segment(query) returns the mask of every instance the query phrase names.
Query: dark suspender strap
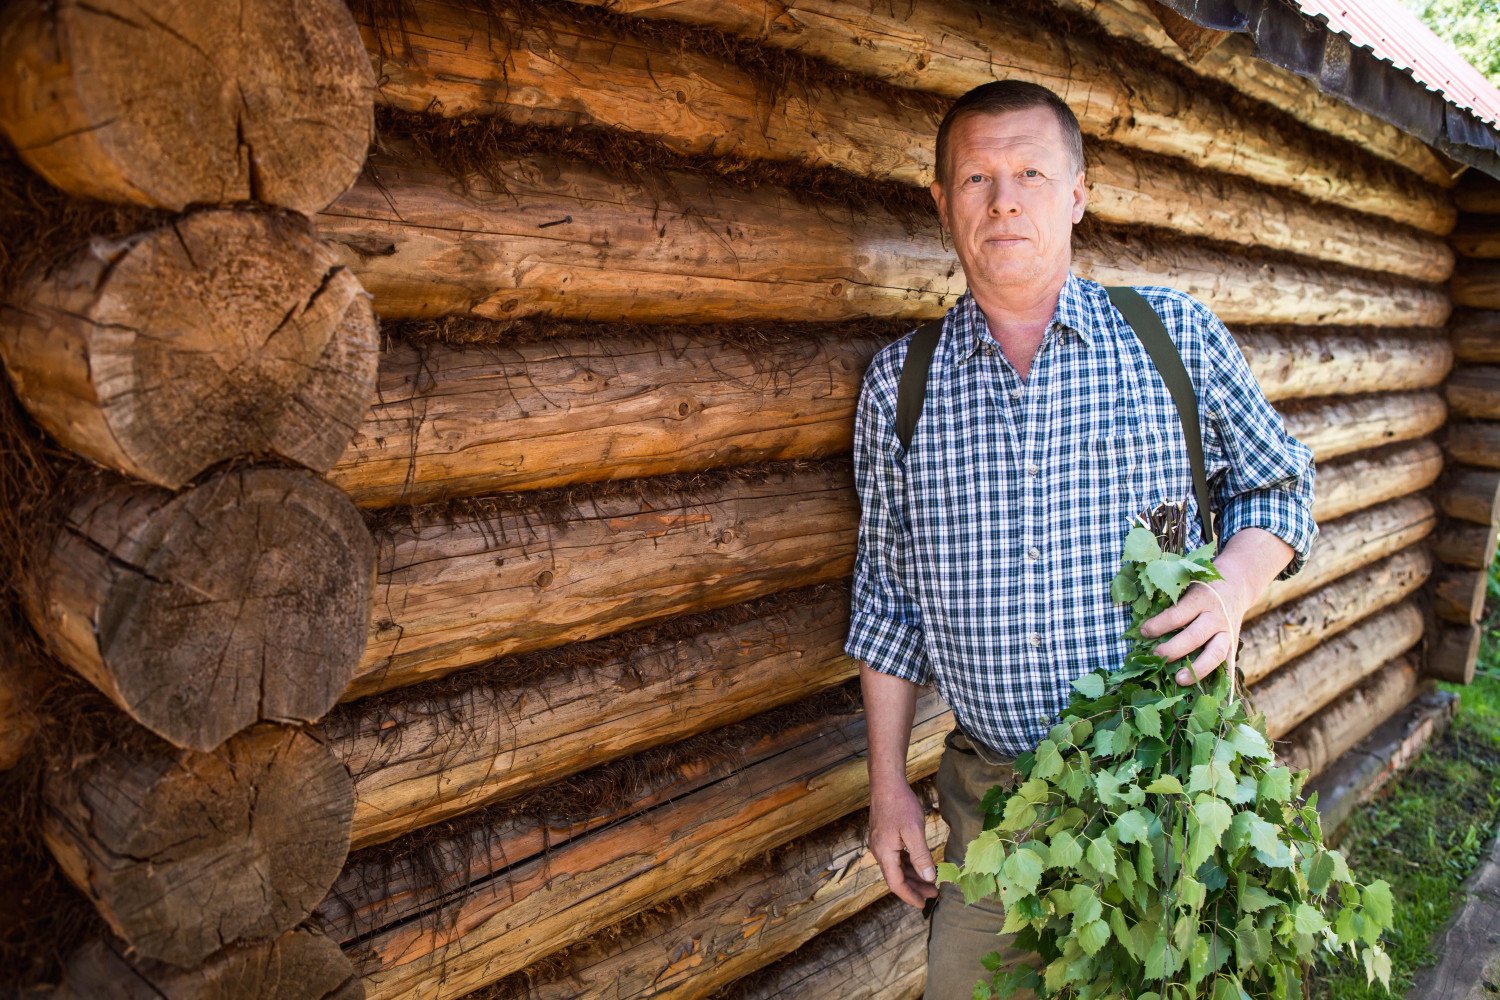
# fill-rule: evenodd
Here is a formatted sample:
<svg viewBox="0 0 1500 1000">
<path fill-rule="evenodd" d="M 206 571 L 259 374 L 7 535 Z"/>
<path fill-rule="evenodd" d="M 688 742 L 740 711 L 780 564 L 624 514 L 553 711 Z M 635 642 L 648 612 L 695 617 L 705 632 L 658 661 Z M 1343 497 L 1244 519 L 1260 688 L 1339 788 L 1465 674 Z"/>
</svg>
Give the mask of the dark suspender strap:
<svg viewBox="0 0 1500 1000">
<path fill-rule="evenodd" d="M 1125 318 L 1143 345 L 1173 397 L 1185 436 L 1205 542 L 1214 539 L 1197 400 L 1191 380 L 1180 354 L 1157 313 L 1135 288 L 1126 286 L 1107 286 L 1106 290 L 1112 302 Z"/>
<path fill-rule="evenodd" d="M 904 362 L 899 383 L 895 424 L 896 434 L 904 449 L 909 450 L 916 425 L 924 405 L 931 362 L 943 328 L 942 317 L 923 323 L 912 336 Z"/>
</svg>

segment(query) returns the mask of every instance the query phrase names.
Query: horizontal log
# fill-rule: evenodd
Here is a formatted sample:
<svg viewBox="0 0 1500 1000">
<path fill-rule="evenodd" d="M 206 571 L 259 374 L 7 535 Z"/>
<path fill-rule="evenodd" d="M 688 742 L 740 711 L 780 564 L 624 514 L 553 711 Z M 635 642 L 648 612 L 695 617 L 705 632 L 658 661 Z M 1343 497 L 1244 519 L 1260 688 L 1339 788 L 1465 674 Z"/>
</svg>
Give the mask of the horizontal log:
<svg viewBox="0 0 1500 1000">
<path fill-rule="evenodd" d="M 1460 361 L 1483 363 L 1500 363 L 1500 310 L 1472 310 L 1462 309 L 1454 312 L 1449 328 L 1456 358 Z"/>
<path fill-rule="evenodd" d="M 1320 644 L 1379 611 L 1405 599 L 1417 591 L 1432 573 L 1432 559 L 1423 547 L 1417 545 L 1355 571 L 1314 592 L 1262 614 L 1245 625 L 1242 632 L 1243 645 L 1235 663 L 1245 685 L 1256 685 L 1293 659 L 1315 650 Z"/>
<path fill-rule="evenodd" d="M 347 9 L 339 0 L 311 0 L 295 4 L 187 5 L 144 12 L 129 2 L 68 0 L 56 4 L 30 1 L 9 4 L 0 33 L 0 125 L 28 165 L 56 187 L 75 195 L 179 210 L 190 204 L 256 200 L 308 212 L 322 208 L 353 181 L 372 136 L 372 75 Z"/>
<path fill-rule="evenodd" d="M 1355 398 L 1283 403 L 1280 407 L 1286 429 L 1291 435 L 1311 449 L 1316 460 L 1320 461 L 1396 442 L 1413 440 L 1438 431 L 1446 419 L 1448 409 L 1437 392 L 1376 393 Z"/>
<path fill-rule="evenodd" d="M 425 920 L 388 929 L 348 949 L 371 1000 L 417 994 L 434 998 L 462 996 L 610 923 L 734 871 L 761 852 L 786 843 L 867 803 L 868 790 L 863 716 L 856 716 L 811 742 L 672 803 L 551 850 L 545 858 L 514 866 L 502 876 L 471 885 L 467 893 Z M 933 693 L 919 698 L 907 767 L 909 781 L 934 772 L 953 718 Z"/>
<path fill-rule="evenodd" d="M 653 137 L 679 154 L 787 161 L 926 188 L 933 179 L 935 138 L 940 115 L 922 95 L 891 97 L 859 87 L 784 87 L 772 94 L 757 76 L 686 45 L 640 37 L 563 13 L 567 6 L 554 5 L 550 12 L 478 12 L 447 0 L 420 0 L 399 12 L 372 12 L 361 23 L 381 84 L 380 101 L 410 112 L 434 112 L 450 118 L 497 114 L 513 121 L 554 125 L 595 125 Z M 1152 226 L 1210 238 L 1253 226 L 1263 247 L 1355 267 L 1394 273 L 1419 281 L 1446 281 L 1453 269 L 1453 252 L 1442 240 L 1327 205 L 1313 205 L 1240 178 L 1193 174 L 1162 160 L 1101 143 L 1089 149 L 1089 212 L 1106 222 Z"/>
<path fill-rule="evenodd" d="M 1491 420 L 1500 419 L 1500 366 L 1483 365 L 1466 365 L 1453 372 L 1444 385 L 1444 395 L 1452 411 L 1456 416 Z"/>
<path fill-rule="evenodd" d="M 215 953 L 204 964 L 187 970 L 161 962 L 128 955 L 122 943 L 93 941 L 69 957 L 61 983 L 53 990 L 37 994 L 56 1000 L 292 1000 L 359 1000 L 364 996 L 361 984 L 354 978 L 352 965 L 336 944 L 317 931 L 300 928 L 270 940 L 233 946 Z"/>
<path fill-rule="evenodd" d="M 1495 522 L 1500 511 L 1500 472 L 1490 469 L 1453 466 L 1446 471 L 1436 492 L 1440 508 L 1450 517 L 1486 526 Z"/>
<path fill-rule="evenodd" d="M 1470 258 L 1500 259 L 1500 218 L 1474 215 L 1462 215 L 1450 237 L 1450 243 L 1457 254 Z"/>
<path fill-rule="evenodd" d="M 69 261 L 31 282 L 0 310 L 0 352 L 21 401 L 42 426 L 65 446 L 101 464 L 161 486 L 177 490 L 211 467 L 244 454 L 279 458 L 323 472 L 346 448 L 374 392 L 378 336 L 369 296 L 301 217 L 243 210 L 210 210 L 193 213 L 168 225 L 117 240 L 94 239 Z"/>
<path fill-rule="evenodd" d="M 1271 583 L 1265 594 L 1245 617 L 1250 618 L 1312 592 L 1344 575 L 1403 549 L 1426 537 L 1436 525 L 1436 511 L 1425 497 L 1414 496 L 1397 499 L 1320 526 L 1319 536 L 1306 563 L 1296 575 Z"/>
<path fill-rule="evenodd" d="M 1425 674 L 1438 680 L 1464 685 L 1472 684 L 1475 674 L 1482 632 L 1478 625 L 1458 625 L 1440 622 L 1437 626 L 1428 650 L 1424 670 Z"/>
<path fill-rule="evenodd" d="M 1454 190 L 1454 197 L 1457 208 L 1463 213 L 1500 214 L 1500 182 L 1477 170 L 1470 169 L 1463 174 Z"/>
<path fill-rule="evenodd" d="M 1461 464 L 1490 469 L 1500 469 L 1500 422 L 1488 422 L 1455 420 L 1446 426 L 1442 444 L 1453 460 Z"/>
<path fill-rule="evenodd" d="M 463 313 L 506 320 L 546 314 L 562 319 L 669 321 L 788 319 L 814 321 L 866 316 L 919 318 L 939 315 L 964 290 L 962 274 L 935 224 L 917 230 L 877 211 L 849 226 L 831 219 L 829 210 L 767 187 L 750 191 L 683 174 L 664 174 L 672 194 L 621 181 L 595 167 L 540 158 L 507 162 L 505 192 L 476 176 L 459 185 L 444 172 L 393 145 L 398 156 L 374 156 L 365 177 L 316 219 L 320 230 L 375 297 L 377 312 L 384 318 L 418 318 Z M 1107 284 L 1168 284 L 1196 295 L 1228 323 L 1286 323 L 1424 327 L 1443 324 L 1451 307 L 1436 289 L 1292 263 L 1259 264 L 1213 249 L 1171 245 L 1125 231 L 1107 255 L 1075 253 L 1075 271 Z"/>
<path fill-rule="evenodd" d="M 1433 575 L 1432 598 L 1433 610 L 1441 620 L 1460 625 L 1478 624 L 1482 616 L 1487 592 L 1487 575 L 1486 571 L 1447 567 L 1439 567 Z"/>
<path fill-rule="evenodd" d="M 1423 490 L 1434 483 L 1443 469 L 1442 450 L 1429 439 L 1393 445 L 1336 459 L 1318 467 L 1315 477 L 1313 515 L 1320 524 L 1385 501 Z"/>
<path fill-rule="evenodd" d="M 1283 332 L 1251 330 L 1233 334 L 1267 398 L 1274 401 L 1294 398 L 1397 391 L 1429 388 L 1441 384 L 1453 365 L 1453 347 L 1439 331 L 1350 331 L 1301 329 Z"/>
<path fill-rule="evenodd" d="M 465 515 L 414 512 L 409 522 L 379 534 L 378 575 L 369 644 L 348 698 L 410 684 L 493 658 L 588 639 L 691 610 L 714 610 L 781 590 L 836 580 L 851 572 L 858 505 L 847 466 L 836 465 L 799 471 L 777 471 L 751 478 L 732 476 L 690 493 L 672 483 L 655 483 L 597 496 L 570 518 L 547 498 L 508 510 L 480 507 Z"/>
<path fill-rule="evenodd" d="M 537 489 L 593 480 L 657 475 L 779 459 L 820 458 L 850 450 L 854 409 L 864 368 L 885 340 L 834 326 L 776 346 L 773 361 L 763 347 L 738 346 L 716 338 L 669 331 L 653 336 L 571 339 L 502 347 L 397 344 L 382 355 L 374 405 L 329 478 L 365 506 L 380 507 L 501 491 Z M 1371 331 L 1352 336 L 1333 330 L 1298 336 L 1249 332 L 1236 338 L 1267 396 L 1272 399 L 1423 387 L 1441 382 L 1451 358 L 1447 345 L 1437 338 Z M 1328 434 L 1327 424 L 1358 442 L 1362 432 L 1402 434 L 1431 420 L 1432 402 L 1425 395 L 1346 405 L 1325 419 L 1315 414 L 1305 421 L 1309 433 Z M 1350 405 L 1370 412 L 1407 407 L 1401 416 L 1351 423 Z"/>
<path fill-rule="evenodd" d="M 221 947 L 287 932 L 308 916 L 341 870 L 347 854 L 353 799 L 350 777 L 318 741 L 295 729 L 267 726 L 236 736 L 215 752 L 175 751 L 160 744 L 134 749 L 117 748 L 55 768 L 47 773 L 42 829 L 48 847 L 70 881 L 89 896 L 113 931 L 141 956 L 193 969 Z"/>
<path fill-rule="evenodd" d="M 583 955 L 559 969 L 555 959 L 543 961 L 550 969 L 527 970 L 488 988 L 490 1000 L 571 1000 L 582 995 L 649 996 L 671 991 L 705 997 L 717 990 L 737 991 L 745 977 L 806 945 L 818 933 L 859 915 L 885 898 L 894 901 L 920 919 L 920 912 L 892 896 L 868 847 L 868 816 L 857 814 L 806 836 L 778 851 L 773 864 L 752 864 L 672 904 L 670 922 L 665 914 L 643 925 L 633 924 L 624 935 L 613 927 L 582 943 Z M 921 782 L 915 790 L 926 811 L 926 842 L 938 859 L 948 830 L 937 813 L 936 792 L 930 782 Z"/>
<path fill-rule="evenodd" d="M 776 47 L 790 49 L 899 86 L 954 97 L 995 78 L 1022 79 L 1049 87 L 1071 105 L 1085 134 L 1194 163 L 1201 168 L 1248 178 L 1269 187 L 1291 189 L 1314 200 L 1334 203 L 1441 235 L 1451 230 L 1457 215 L 1446 192 L 1348 158 L 1329 156 L 1327 144 L 1244 115 L 1208 92 L 1170 78 L 1125 51 L 1077 34 L 1063 35 L 1012 8 L 970 0 L 932 0 L 893 7 L 850 8 L 836 0 L 680 0 L 584 0 L 620 13 L 647 18 L 662 17 L 732 33 Z"/>
<path fill-rule="evenodd" d="M 1460 262 L 1450 282 L 1450 293 L 1453 304 L 1480 309 L 1493 310 L 1500 309 L 1500 261 L 1486 261 L 1469 259 Z"/>
<path fill-rule="evenodd" d="M 1307 769 L 1315 777 L 1420 693 L 1421 681 L 1411 656 L 1400 656 L 1287 735 L 1277 751 L 1282 762 L 1294 770 Z"/>
<path fill-rule="evenodd" d="M 21 583 L 27 614 L 60 660 L 90 682 L 139 723 L 178 746 L 208 751 L 255 721 L 316 720 L 336 702 L 354 674 L 368 634 L 375 545 L 356 508 L 340 491 L 306 470 L 242 466 L 219 472 L 180 494 L 131 482 L 112 485 L 75 502 L 42 565 Z"/>
<path fill-rule="evenodd" d="M 1266 716 L 1267 732 L 1273 739 L 1281 737 L 1368 676 L 1381 669 L 1387 661 L 1408 651 L 1423 635 L 1423 616 L 1415 600 L 1408 600 L 1372 615 L 1354 626 L 1320 643 L 1316 649 L 1281 666 L 1249 690 L 1248 697 Z"/>
<path fill-rule="evenodd" d="M 771 460 L 824 457 L 850 450 L 854 409 L 864 368 L 885 340 L 836 328 L 769 348 L 741 347 L 712 337 L 665 332 L 661 336 L 576 339 L 502 347 L 395 346 L 382 357 L 375 404 L 329 478 L 363 505 L 377 507 L 502 491 L 536 489 L 602 479 L 657 475 Z"/>
<path fill-rule="evenodd" d="M 855 684 L 845 684 L 708 732 L 597 767 L 389 844 L 354 853 L 318 910 L 316 920 L 336 940 L 347 943 L 419 917 L 455 899 L 470 885 L 576 840 L 709 787 L 755 765 L 778 758 L 822 736 L 862 710 Z"/>
<path fill-rule="evenodd" d="M 650 636 L 627 633 L 587 648 L 570 647 L 570 657 L 585 666 L 535 677 L 520 663 L 516 681 L 504 662 L 486 670 L 483 679 L 430 695 L 421 686 L 399 701 L 358 702 L 333 714 L 322 727 L 332 751 L 351 771 L 357 795 L 352 839 L 356 849 L 650 747 L 678 740 L 811 695 L 849 679 L 858 669 L 841 651 L 848 624 L 848 591 L 836 589 L 806 597 L 803 603 L 775 599 L 736 609 L 723 625 L 709 615 L 700 630 L 653 643 Z"/>
<path fill-rule="evenodd" d="M 1193 59 L 1165 32 L 1157 17 L 1163 6 L 1150 0 L 1054 0 L 1061 8 L 1086 15 L 1100 23 L 1110 35 L 1139 42 L 1169 57 L 1190 63 L 1194 73 L 1229 85 L 1238 93 L 1274 107 L 1310 127 L 1356 145 L 1438 187 L 1451 188 L 1455 182 L 1450 170 L 1427 144 L 1378 117 L 1353 107 L 1334 94 L 1326 94 L 1304 77 L 1262 58 L 1251 38 L 1233 31 L 1200 58 Z"/>
<path fill-rule="evenodd" d="M 790 996 L 837 997 L 841 1000 L 919 1000 L 924 994 L 927 974 L 926 947 L 929 924 L 922 911 L 890 896 L 851 917 L 763 972 L 736 983 L 715 994 L 716 1000 L 777 1000 Z"/>
<path fill-rule="evenodd" d="M 1452 521 L 1445 523 L 1433 536 L 1433 552 L 1439 561 L 1450 565 L 1472 569 L 1487 569 L 1495 557 L 1498 524 L 1480 525 L 1471 522 Z"/>
</svg>

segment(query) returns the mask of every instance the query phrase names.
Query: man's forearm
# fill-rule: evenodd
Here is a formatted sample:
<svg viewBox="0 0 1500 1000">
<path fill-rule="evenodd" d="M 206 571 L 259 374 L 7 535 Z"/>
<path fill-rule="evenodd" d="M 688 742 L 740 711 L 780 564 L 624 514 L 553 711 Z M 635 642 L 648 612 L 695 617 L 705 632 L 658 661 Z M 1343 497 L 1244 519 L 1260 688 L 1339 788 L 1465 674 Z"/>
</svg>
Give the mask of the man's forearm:
<svg viewBox="0 0 1500 1000">
<path fill-rule="evenodd" d="M 901 677 L 879 672 L 861 661 L 860 672 L 863 702 L 865 711 L 869 752 L 868 763 L 872 797 L 888 789 L 908 786 L 906 764 L 917 699 L 921 687 Z"/>
<path fill-rule="evenodd" d="M 1256 527 L 1246 527 L 1232 535 L 1214 562 L 1223 577 L 1237 588 L 1241 597 L 1241 613 L 1246 612 L 1261 600 L 1272 581 L 1291 561 L 1296 552 L 1286 541 L 1269 531 Z"/>
</svg>

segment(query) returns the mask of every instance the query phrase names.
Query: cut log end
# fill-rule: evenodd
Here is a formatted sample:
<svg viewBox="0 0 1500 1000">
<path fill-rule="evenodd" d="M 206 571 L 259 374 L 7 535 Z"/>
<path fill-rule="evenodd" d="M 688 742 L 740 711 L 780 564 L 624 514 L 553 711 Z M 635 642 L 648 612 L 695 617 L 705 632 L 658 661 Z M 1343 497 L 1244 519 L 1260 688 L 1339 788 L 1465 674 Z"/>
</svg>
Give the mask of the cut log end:
<svg viewBox="0 0 1500 1000">
<path fill-rule="evenodd" d="M 0 124 L 27 163 L 51 183 L 72 194 L 179 210 L 191 204 L 257 200 L 310 213 L 324 207 L 355 181 L 373 133 L 373 71 L 352 18 L 340 0 L 304 0 L 298 3 L 188 4 L 147 9 L 129 0 L 63 0 L 57 3 L 25 0 L 11 5 L 0 27 Z"/>
<path fill-rule="evenodd" d="M 153 488 L 124 483 L 88 498 L 74 509 L 39 579 L 27 581 L 27 606 L 39 632 L 48 636 L 58 657 L 97 686 L 140 723 L 178 746 L 207 751 L 256 721 L 313 721 L 326 713 L 344 691 L 365 650 L 374 562 L 374 542 L 353 504 L 337 489 L 306 471 L 253 467 L 219 473 L 178 496 Z"/>
<path fill-rule="evenodd" d="M 378 348 L 377 326 L 369 296 L 302 219 L 282 213 L 213 209 L 120 241 L 95 240 L 67 265 L 41 277 L 19 295 L 0 326 L 0 349 L 23 403 L 44 427 L 67 447 L 138 478 L 174 489 L 221 461 L 240 455 L 277 456 L 322 472 L 331 467 L 352 438 L 374 393 Z"/>
<path fill-rule="evenodd" d="M 42 833 L 70 880 L 89 895 L 114 931 L 143 956 L 191 969 L 228 943 L 279 935 L 306 919 L 338 874 L 348 853 L 354 795 L 348 773 L 317 740 L 298 729 L 268 726 L 236 737 L 212 755 L 168 749 L 98 756 L 61 765 L 47 777 Z"/>
<path fill-rule="evenodd" d="M 349 960 L 330 939 L 315 930 L 297 929 L 272 940 L 223 949 L 196 969 L 186 970 L 141 957 L 127 958 L 119 942 L 94 941 L 79 949 L 69 960 L 62 982 L 53 990 L 35 995 L 56 1000 L 199 1000 L 363 1000 L 364 990 Z"/>
</svg>

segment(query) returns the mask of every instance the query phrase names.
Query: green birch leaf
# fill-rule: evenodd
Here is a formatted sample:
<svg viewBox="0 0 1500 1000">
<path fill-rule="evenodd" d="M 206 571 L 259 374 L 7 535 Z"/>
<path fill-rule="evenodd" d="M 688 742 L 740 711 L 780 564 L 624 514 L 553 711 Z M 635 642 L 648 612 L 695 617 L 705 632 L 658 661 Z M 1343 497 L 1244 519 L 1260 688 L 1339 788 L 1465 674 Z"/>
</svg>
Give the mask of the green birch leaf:
<svg viewBox="0 0 1500 1000">
<path fill-rule="evenodd" d="M 1393 923 L 1393 900 L 1390 886 L 1385 880 L 1380 879 L 1364 887 L 1361 893 L 1361 898 L 1365 915 L 1383 927 L 1390 927 Z"/>
<path fill-rule="evenodd" d="M 1166 594 L 1169 600 L 1175 603 L 1181 595 L 1183 591 L 1193 580 L 1194 576 L 1190 568 L 1181 561 L 1173 559 L 1160 559 L 1146 565 L 1143 572 L 1146 578 L 1156 587 Z"/>
<path fill-rule="evenodd" d="M 1109 926 L 1105 921 L 1096 919 L 1077 927 L 1075 934 L 1080 946 L 1086 955 L 1093 956 L 1109 941 L 1111 934 Z"/>
<path fill-rule="evenodd" d="M 1268 761 L 1272 759 L 1272 751 L 1265 737 L 1249 725 L 1241 723 L 1233 727 L 1228 736 L 1228 743 L 1242 756 L 1252 759 Z"/>
<path fill-rule="evenodd" d="M 1114 876 L 1116 871 L 1114 845 L 1104 837 L 1100 836 L 1090 841 L 1085 853 L 1086 862 L 1103 876 Z"/>
<path fill-rule="evenodd" d="M 1041 741 L 1036 750 L 1036 757 L 1031 773 L 1032 777 L 1038 779 L 1050 779 L 1056 777 L 1063 769 L 1063 760 L 1056 743 L 1051 738 Z"/>
<path fill-rule="evenodd" d="M 1075 868 L 1083 857 L 1083 848 L 1071 833 L 1064 831 L 1054 835 L 1049 846 L 1049 861 L 1051 867 L 1069 869 Z"/>
<path fill-rule="evenodd" d="M 1142 735 L 1159 738 L 1161 737 L 1161 723 L 1159 709 L 1154 705 L 1149 704 L 1136 707 L 1135 713 L 1135 724 L 1137 729 Z"/>
<path fill-rule="evenodd" d="M 1239 895 L 1238 902 L 1239 908 L 1242 913 L 1255 913 L 1267 907 L 1279 904 L 1281 900 L 1271 895 L 1258 885 L 1247 885 Z"/>
<path fill-rule="evenodd" d="M 1183 794 L 1184 790 L 1180 780 L 1173 774 L 1163 774 L 1146 786 L 1144 790 L 1148 793 L 1167 794 Z"/>
<path fill-rule="evenodd" d="M 969 845 L 964 857 L 964 867 L 967 872 L 976 872 L 994 875 L 999 872 L 1005 856 L 1005 846 L 995 830 L 987 830 L 980 833 Z"/>
<path fill-rule="evenodd" d="M 1260 775 L 1258 782 L 1258 802 L 1263 803 L 1288 803 L 1292 797 L 1291 786 L 1291 771 L 1285 767 L 1271 767 Z"/>
<path fill-rule="evenodd" d="M 1315 934 L 1329 925 L 1320 910 L 1314 906 L 1306 903 L 1300 903 L 1293 909 L 1294 930 L 1300 934 Z"/>
<path fill-rule="evenodd" d="M 1135 526 L 1127 533 L 1123 550 L 1122 559 L 1135 562 L 1149 562 L 1162 556 L 1162 551 L 1154 533 L 1150 529 L 1143 526 Z"/>
<path fill-rule="evenodd" d="M 1139 809 L 1132 809 L 1118 817 L 1115 823 L 1114 828 L 1120 842 L 1124 844 L 1132 844 L 1144 840 L 1147 836 L 1151 814 Z"/>
<path fill-rule="evenodd" d="M 1035 892 L 1043 871 L 1042 859 L 1033 851 L 1023 849 L 1011 854 L 1004 863 L 1002 873 L 1022 895 L 1029 895 Z"/>
<path fill-rule="evenodd" d="M 1096 672 L 1091 672 L 1072 681 L 1072 687 L 1086 698 L 1095 699 L 1100 698 L 1104 694 L 1105 684 L 1103 676 Z"/>
</svg>

